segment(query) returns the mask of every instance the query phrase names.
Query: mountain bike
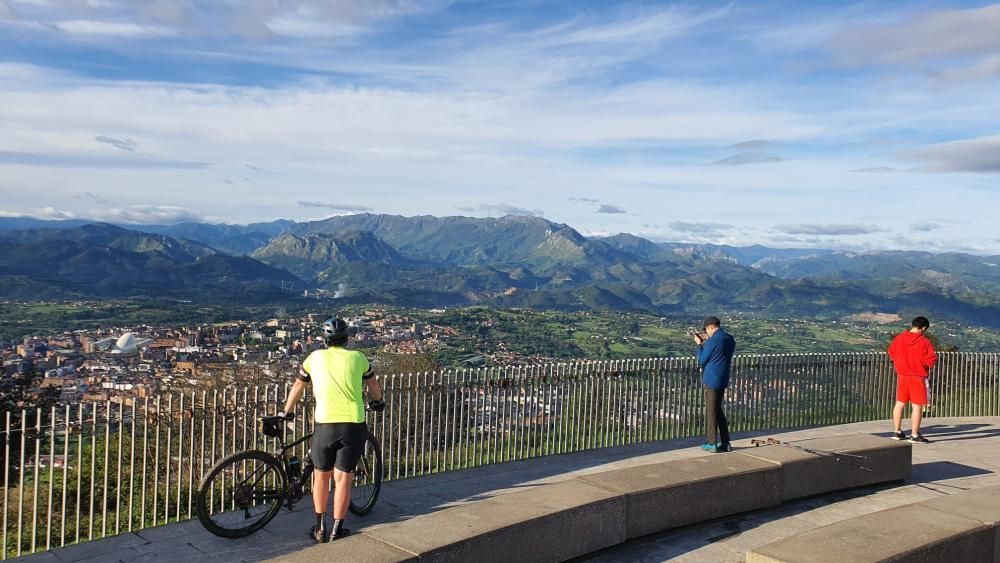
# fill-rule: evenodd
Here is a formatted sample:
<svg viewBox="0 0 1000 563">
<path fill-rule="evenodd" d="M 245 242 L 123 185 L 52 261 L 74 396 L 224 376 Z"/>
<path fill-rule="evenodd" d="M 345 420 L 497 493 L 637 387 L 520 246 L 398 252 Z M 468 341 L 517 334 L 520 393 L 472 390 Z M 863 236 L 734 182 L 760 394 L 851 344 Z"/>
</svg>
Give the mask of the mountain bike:
<svg viewBox="0 0 1000 563">
<path fill-rule="evenodd" d="M 290 442 L 283 441 L 274 453 L 258 450 L 247 450 L 230 455 L 215 465 L 203 479 L 199 489 L 196 504 L 198 518 L 208 531 L 218 536 L 229 538 L 245 537 L 261 529 L 277 515 L 283 505 L 289 510 L 300 500 L 311 492 L 314 467 L 309 451 L 302 460 L 289 452 L 312 437 L 311 433 Z M 370 512 L 378 499 L 383 478 L 383 466 L 380 445 L 369 431 L 366 442 L 365 451 L 356 468 L 349 507 L 350 512 L 360 516 Z M 282 425 L 286 420 L 277 416 L 259 417 L 265 435 L 274 438 L 282 437 Z"/>
</svg>

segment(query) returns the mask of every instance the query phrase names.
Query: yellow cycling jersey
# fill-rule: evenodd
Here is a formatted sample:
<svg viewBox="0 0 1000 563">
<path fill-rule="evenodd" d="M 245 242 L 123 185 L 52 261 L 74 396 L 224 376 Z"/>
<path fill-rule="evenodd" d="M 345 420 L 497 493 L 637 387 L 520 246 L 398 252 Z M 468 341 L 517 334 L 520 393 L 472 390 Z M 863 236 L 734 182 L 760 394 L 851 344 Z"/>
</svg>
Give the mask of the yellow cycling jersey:
<svg viewBox="0 0 1000 563">
<path fill-rule="evenodd" d="M 307 380 L 311 381 L 316 402 L 315 423 L 358 423 L 366 421 L 362 391 L 362 380 L 373 376 L 369 361 L 363 353 L 339 347 L 332 347 L 312 352 L 301 365 Z"/>
</svg>

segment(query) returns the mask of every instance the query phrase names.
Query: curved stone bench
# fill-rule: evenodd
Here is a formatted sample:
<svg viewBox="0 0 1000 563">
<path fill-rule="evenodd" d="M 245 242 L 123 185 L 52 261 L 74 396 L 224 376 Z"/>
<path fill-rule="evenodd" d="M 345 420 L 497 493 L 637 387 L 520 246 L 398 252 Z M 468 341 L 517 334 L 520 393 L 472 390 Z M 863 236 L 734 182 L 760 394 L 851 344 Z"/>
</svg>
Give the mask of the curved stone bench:
<svg viewBox="0 0 1000 563">
<path fill-rule="evenodd" d="M 856 434 L 796 441 L 795 445 L 814 450 L 867 456 L 867 460 L 845 457 L 840 462 L 832 456 L 813 454 L 790 447 L 770 446 L 740 450 L 742 454 L 782 465 L 783 485 L 782 500 L 787 501 L 857 487 L 906 479 L 910 477 L 911 463 L 911 446 L 908 442 L 896 441 L 867 434 Z"/>
<path fill-rule="evenodd" d="M 628 539 L 720 517 L 775 506 L 786 500 L 876 483 L 901 480 L 911 475 L 910 444 L 867 435 L 853 435 L 800 442 L 808 447 L 870 456 L 871 473 L 836 461 L 831 458 L 780 446 L 745 449 L 738 452 L 672 461 L 598 473 L 502 495 L 375 528 L 337 542 L 312 547 L 273 561 L 310 561 L 397 562 L 422 560 L 441 561 L 562 561 L 621 543 Z"/>
<path fill-rule="evenodd" d="M 944 563 L 975 562 L 1000 562 L 1000 486 L 993 486 L 886 510 L 846 520 L 791 537 L 750 551 L 747 555 L 747 563 L 844 562 L 940 562 Z"/>
</svg>

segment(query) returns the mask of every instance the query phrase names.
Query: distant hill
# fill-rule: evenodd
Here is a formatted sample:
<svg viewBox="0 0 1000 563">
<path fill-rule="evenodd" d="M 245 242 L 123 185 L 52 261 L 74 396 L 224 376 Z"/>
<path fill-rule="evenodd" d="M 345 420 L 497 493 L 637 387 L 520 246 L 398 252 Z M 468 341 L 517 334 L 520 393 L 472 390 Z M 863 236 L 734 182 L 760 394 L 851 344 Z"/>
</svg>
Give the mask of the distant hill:
<svg viewBox="0 0 1000 563">
<path fill-rule="evenodd" d="M 868 312 L 908 315 L 919 313 L 985 326 L 1000 326 L 1000 257 L 904 252 L 851 253 L 818 250 L 654 242 L 631 234 L 588 239 L 570 226 L 535 217 L 474 218 L 357 214 L 310 222 L 277 221 L 244 226 L 188 224 L 123 228 L 107 225 L 35 224 L 31 230 L 10 230 L 0 221 L 1 296 L 27 296 L 34 290 L 48 296 L 172 291 L 231 297 L 236 291 L 261 296 L 279 295 L 282 287 L 329 289 L 345 302 L 380 302 L 418 306 L 475 304 L 581 310 L 590 309 L 645 310 L 655 312 L 755 311 L 766 315 L 829 318 Z"/>
<path fill-rule="evenodd" d="M 92 223 L 94 221 L 80 220 L 45 220 L 26 217 L 0 217 L 0 231 L 36 229 L 55 229 L 60 230 L 73 228 Z"/>
<path fill-rule="evenodd" d="M 725 245 L 675 243 L 658 243 L 660 247 L 668 250 L 678 257 L 695 260 L 728 260 L 744 266 L 757 267 L 772 261 L 825 256 L 834 252 L 830 250 L 816 249 L 778 249 L 756 245 L 745 247 L 737 247 Z"/>
<path fill-rule="evenodd" d="M 141 232 L 191 240 L 212 248 L 220 252 L 235 255 L 247 255 L 266 245 L 278 235 L 294 227 L 296 223 L 290 220 L 278 220 L 270 222 L 254 223 L 246 225 L 208 224 L 189 222 L 167 225 L 144 225 L 120 224 L 116 226 Z M 23 217 L 0 217 L 0 232 L 16 230 L 36 230 L 41 229 L 66 230 L 100 222 L 85 220 L 45 220 Z"/>
<path fill-rule="evenodd" d="M 408 258 L 429 263 L 475 265 L 511 263 L 523 259 L 555 232 L 569 228 L 537 217 L 508 216 L 499 218 L 438 217 L 428 216 L 407 217 L 390 215 L 358 214 L 330 218 L 325 220 L 298 224 L 291 232 L 299 235 L 323 233 L 334 234 L 350 231 L 368 231 Z"/>
<path fill-rule="evenodd" d="M 90 224 L 70 229 L 39 229 L 0 232 L 0 297 L 13 298 L 89 296 L 180 295 L 207 297 L 234 297 L 242 293 L 257 295 L 280 295 L 282 282 L 305 284 L 294 276 L 249 258 L 223 255 L 195 242 L 130 230 L 106 224 Z"/>
<path fill-rule="evenodd" d="M 172 225 L 142 225 L 130 227 L 137 230 L 196 241 L 224 253 L 235 255 L 248 255 L 270 243 L 274 238 L 294 227 L 296 222 L 288 220 L 279 220 L 271 222 L 243 225 L 184 223 Z"/>
<path fill-rule="evenodd" d="M 335 271 L 348 264 L 363 264 L 375 266 L 406 266 L 412 262 L 404 258 L 390 246 L 370 233 L 361 231 L 348 231 L 340 234 L 312 234 L 300 236 L 285 233 L 272 240 L 268 245 L 256 250 L 252 256 L 257 259 L 272 266 L 285 269 L 304 279 L 319 281 L 326 279 L 336 278 Z"/>
</svg>

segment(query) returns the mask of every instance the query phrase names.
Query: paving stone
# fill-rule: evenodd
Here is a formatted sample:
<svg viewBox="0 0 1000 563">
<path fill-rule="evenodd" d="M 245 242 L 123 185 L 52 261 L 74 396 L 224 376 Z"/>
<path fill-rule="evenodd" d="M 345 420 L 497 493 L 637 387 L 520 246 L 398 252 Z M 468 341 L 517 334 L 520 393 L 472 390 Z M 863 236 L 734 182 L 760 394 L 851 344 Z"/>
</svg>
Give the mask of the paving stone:
<svg viewBox="0 0 1000 563">
<path fill-rule="evenodd" d="M 355 563 L 409 563 L 418 561 L 416 556 L 364 534 L 361 534 L 342 539 L 330 544 L 315 545 L 297 552 L 285 554 L 271 559 L 270 563 L 312 563 L 317 561 Z"/>
<path fill-rule="evenodd" d="M 100 540 L 81 543 L 56 550 L 52 552 L 57 558 L 66 563 L 74 563 L 86 560 L 97 556 L 113 554 L 117 551 L 149 542 L 133 533 L 126 533 Z"/>
<path fill-rule="evenodd" d="M 136 552 L 130 555 L 118 554 L 119 559 L 125 563 L 137 563 L 171 561 L 185 561 L 191 558 L 203 556 L 204 554 L 187 544 L 165 543 L 161 545 L 151 544 L 131 549 Z"/>
<path fill-rule="evenodd" d="M 282 543 L 286 540 L 272 534 L 265 529 L 246 537 L 232 539 L 213 536 L 209 538 L 188 542 L 193 548 L 206 555 L 225 554 L 242 550 L 267 550 Z"/>
<path fill-rule="evenodd" d="M 9 559 L 6 561 L 13 563 L 64 563 L 50 551 L 46 551 L 30 555 Z"/>
<path fill-rule="evenodd" d="M 527 491 L 498 496 L 479 502 L 443 510 L 398 524 L 379 528 L 365 534 L 405 551 L 435 561 L 508 561 L 513 558 L 525 561 L 560 561 L 622 542 L 625 538 L 625 499 L 619 494 L 579 480 L 573 480 L 543 486 Z"/>
<path fill-rule="evenodd" d="M 207 531 L 197 519 L 193 520 L 135 531 L 133 533 L 147 541 L 152 542 L 157 542 L 182 538 L 186 541 L 191 541 L 192 537 L 208 537 L 212 534 Z"/>
<path fill-rule="evenodd" d="M 747 563 L 841 563 L 845 561 L 870 562 L 893 561 L 986 561 L 992 560 L 994 535 L 992 529 L 977 521 L 914 504 L 849 519 L 752 549 L 747 554 Z"/>
</svg>

